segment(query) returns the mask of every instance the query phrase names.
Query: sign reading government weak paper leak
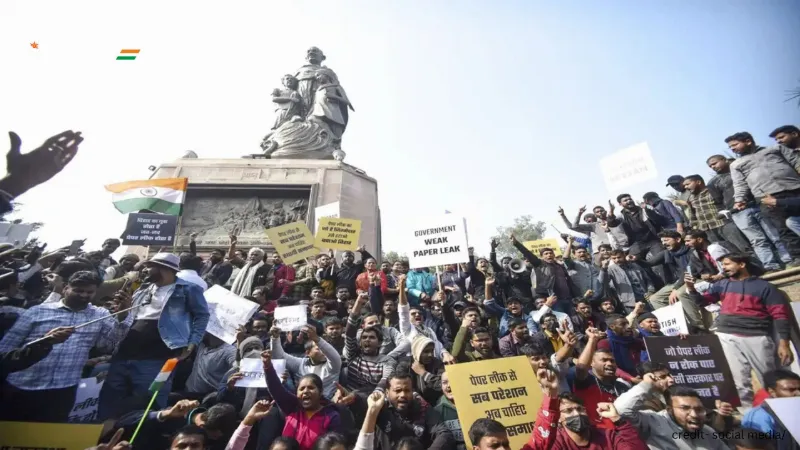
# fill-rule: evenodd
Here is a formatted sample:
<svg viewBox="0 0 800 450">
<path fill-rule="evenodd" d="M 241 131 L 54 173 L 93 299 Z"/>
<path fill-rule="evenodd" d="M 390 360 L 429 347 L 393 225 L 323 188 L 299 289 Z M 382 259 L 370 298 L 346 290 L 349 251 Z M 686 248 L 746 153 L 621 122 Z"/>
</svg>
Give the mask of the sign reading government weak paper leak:
<svg viewBox="0 0 800 450">
<path fill-rule="evenodd" d="M 316 246 L 320 248 L 355 251 L 358 247 L 358 243 L 361 230 L 361 220 L 354 219 L 332 218 L 322 218 L 319 223 L 319 229 L 316 236 Z"/>
<path fill-rule="evenodd" d="M 314 238 L 304 221 L 295 222 L 272 228 L 266 229 L 266 233 L 272 244 L 283 260 L 284 264 L 291 264 L 317 254 Z"/>
<path fill-rule="evenodd" d="M 648 144 L 644 142 L 632 146 L 618 151 L 601 159 L 600 165 L 608 191 L 616 195 L 621 190 L 645 181 L 653 179 L 657 177 L 657 170 L 650 150 Z"/>
<path fill-rule="evenodd" d="M 468 262 L 469 258 L 465 219 L 451 214 L 446 214 L 441 216 L 431 217 L 418 222 L 406 235 L 405 253 L 409 256 L 410 269 Z"/>
<path fill-rule="evenodd" d="M 527 357 L 519 356 L 508 358 L 496 359 L 445 366 L 467 449 L 472 447 L 468 434 L 470 426 L 479 418 L 487 418 L 499 421 L 506 427 L 512 449 L 522 448 L 531 437 L 537 413 L 541 406 L 543 398 L 543 393 Z"/>
</svg>

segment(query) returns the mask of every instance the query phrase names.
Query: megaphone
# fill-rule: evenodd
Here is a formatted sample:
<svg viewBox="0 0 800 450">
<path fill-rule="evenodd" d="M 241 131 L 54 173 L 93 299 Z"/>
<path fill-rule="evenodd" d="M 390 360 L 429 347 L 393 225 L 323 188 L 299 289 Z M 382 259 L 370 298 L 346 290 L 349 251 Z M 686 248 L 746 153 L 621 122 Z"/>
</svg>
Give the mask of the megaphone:
<svg viewBox="0 0 800 450">
<path fill-rule="evenodd" d="M 508 264 L 509 270 L 514 273 L 518 274 L 523 273 L 526 269 L 525 265 L 523 261 L 519 259 L 512 259 Z"/>
</svg>

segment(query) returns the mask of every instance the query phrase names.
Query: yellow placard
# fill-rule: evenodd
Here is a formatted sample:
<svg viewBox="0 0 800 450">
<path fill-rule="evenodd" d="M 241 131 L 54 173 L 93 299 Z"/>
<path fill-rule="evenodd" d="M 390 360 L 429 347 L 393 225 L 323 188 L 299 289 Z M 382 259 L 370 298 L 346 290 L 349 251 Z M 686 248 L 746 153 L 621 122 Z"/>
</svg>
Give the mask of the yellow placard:
<svg viewBox="0 0 800 450">
<path fill-rule="evenodd" d="M 531 251 L 535 256 L 540 257 L 540 250 L 544 248 L 549 248 L 553 250 L 556 256 L 562 256 L 562 252 L 558 240 L 554 238 L 550 238 L 548 239 L 544 239 L 529 241 L 524 242 L 523 245 Z"/>
<path fill-rule="evenodd" d="M 355 251 L 358 247 L 359 238 L 361 230 L 361 220 L 355 219 L 336 218 L 329 217 L 320 219 L 318 232 L 316 238 L 316 247 L 321 248 Z"/>
<path fill-rule="evenodd" d="M 309 257 L 316 255 L 318 252 L 315 246 L 314 238 L 305 222 L 299 221 L 272 228 L 266 229 L 266 233 L 272 244 L 280 255 L 285 264 L 291 264 Z"/>
<path fill-rule="evenodd" d="M 61 424 L 18 422 L 0 422 L 0 448 L 40 448 L 66 450 L 84 450 L 97 445 L 103 425 L 79 424 Z"/>
<path fill-rule="evenodd" d="M 524 355 L 515 357 L 496 359 L 445 366 L 467 449 L 474 447 L 469 438 L 469 428 L 478 418 L 488 418 L 496 420 L 506 426 L 512 449 L 522 448 L 530 439 L 537 414 L 542 402 L 543 394 L 529 361 Z"/>
</svg>

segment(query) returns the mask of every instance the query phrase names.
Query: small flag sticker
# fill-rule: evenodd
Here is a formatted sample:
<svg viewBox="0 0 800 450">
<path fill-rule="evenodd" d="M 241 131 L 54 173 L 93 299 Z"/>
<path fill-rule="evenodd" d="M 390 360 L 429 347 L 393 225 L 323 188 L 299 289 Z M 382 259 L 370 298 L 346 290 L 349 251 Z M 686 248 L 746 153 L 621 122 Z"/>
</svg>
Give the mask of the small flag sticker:
<svg viewBox="0 0 800 450">
<path fill-rule="evenodd" d="M 122 49 L 119 56 L 117 56 L 116 60 L 134 60 L 136 59 L 136 55 L 140 52 L 140 49 Z"/>
</svg>

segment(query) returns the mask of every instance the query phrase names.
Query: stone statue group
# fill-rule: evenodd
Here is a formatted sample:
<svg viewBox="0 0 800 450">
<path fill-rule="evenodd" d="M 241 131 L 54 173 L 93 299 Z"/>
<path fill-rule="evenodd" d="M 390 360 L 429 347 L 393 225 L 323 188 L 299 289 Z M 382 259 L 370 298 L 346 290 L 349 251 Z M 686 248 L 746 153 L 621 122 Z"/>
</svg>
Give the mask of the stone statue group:
<svg viewBox="0 0 800 450">
<path fill-rule="evenodd" d="M 270 132 L 263 140 L 261 146 L 267 158 L 335 159 L 342 160 L 345 154 L 341 149 L 341 139 L 348 122 L 349 110 L 354 110 L 334 71 L 321 64 L 326 59 L 323 53 L 318 47 L 311 47 L 306 54 L 307 63 L 300 68 L 295 75 L 287 74 L 282 79 L 283 87 L 274 89 L 272 93 L 272 100 L 275 104 L 275 120 Z"/>
</svg>

